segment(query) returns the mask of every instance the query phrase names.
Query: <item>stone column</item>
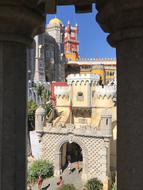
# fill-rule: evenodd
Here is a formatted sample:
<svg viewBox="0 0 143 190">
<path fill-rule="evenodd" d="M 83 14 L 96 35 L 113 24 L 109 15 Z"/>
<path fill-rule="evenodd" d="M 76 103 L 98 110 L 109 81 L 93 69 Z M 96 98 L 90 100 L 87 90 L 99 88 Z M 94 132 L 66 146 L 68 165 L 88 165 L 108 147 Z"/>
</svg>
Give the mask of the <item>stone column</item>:
<svg viewBox="0 0 143 190">
<path fill-rule="evenodd" d="M 60 176 L 61 170 L 61 151 L 60 151 L 56 153 L 55 158 L 54 172 L 54 176 L 56 177 Z"/>
<path fill-rule="evenodd" d="M 117 93 L 118 97 L 118 107 L 117 111 L 118 121 L 118 129 L 117 152 L 117 172 L 118 190 L 138 190 L 143 188 L 143 182 L 142 178 L 143 174 L 143 147 L 142 149 L 143 141 L 143 0 L 123 0 L 103 1 L 97 0 L 97 8 L 99 12 L 97 15 L 97 20 L 104 31 L 111 33 L 108 37 L 108 42 L 114 47 L 116 47 L 117 53 L 117 67 L 118 89 Z"/>
<path fill-rule="evenodd" d="M 31 44 L 33 35 L 37 33 L 40 27 L 43 22 L 43 17 L 40 11 L 36 10 L 36 3 L 34 0 L 28 1 L 16 0 L 12 1 L 6 0 L 0 0 L 0 64 L 0 189 L 3 190 L 9 189 L 10 190 L 25 190 L 26 186 L 26 144 L 26 93 L 27 81 L 26 50 L 26 46 Z"/>
</svg>

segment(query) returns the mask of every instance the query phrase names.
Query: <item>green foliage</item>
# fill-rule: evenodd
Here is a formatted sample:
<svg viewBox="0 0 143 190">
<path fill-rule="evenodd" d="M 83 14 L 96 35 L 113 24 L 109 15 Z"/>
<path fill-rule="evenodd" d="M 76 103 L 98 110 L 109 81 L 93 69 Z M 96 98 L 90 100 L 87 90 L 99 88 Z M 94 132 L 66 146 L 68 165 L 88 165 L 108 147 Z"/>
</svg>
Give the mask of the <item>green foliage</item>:
<svg viewBox="0 0 143 190">
<path fill-rule="evenodd" d="M 49 101 L 51 93 L 51 92 L 47 90 L 44 86 L 45 85 L 39 84 L 34 87 L 37 92 L 38 97 L 41 98 L 41 99 L 44 104 L 48 101 Z"/>
<path fill-rule="evenodd" d="M 73 184 L 66 184 L 62 187 L 58 188 L 58 190 L 76 190 L 76 189 Z"/>
<path fill-rule="evenodd" d="M 39 85 L 36 86 L 37 94 L 39 97 L 42 97 L 43 92 L 45 88 L 44 87 L 44 86 L 39 84 Z"/>
<path fill-rule="evenodd" d="M 47 103 L 44 105 L 44 106 L 46 113 L 47 118 L 51 113 L 51 112 L 55 110 L 55 108 L 51 102 Z"/>
<path fill-rule="evenodd" d="M 36 182 L 38 178 L 39 175 L 41 175 L 44 180 L 45 178 L 53 176 L 53 164 L 46 160 L 36 160 L 36 162 L 35 160 L 29 168 L 28 171 L 28 183 L 30 183 L 31 184 Z"/>
<path fill-rule="evenodd" d="M 30 130 L 34 129 L 35 123 L 35 112 L 38 106 L 37 105 L 33 100 L 29 100 L 31 101 L 28 101 L 28 126 L 29 130 Z"/>
<path fill-rule="evenodd" d="M 102 190 L 103 189 L 103 185 L 101 181 L 96 178 L 94 178 L 89 180 L 88 180 L 85 186 L 86 190 Z"/>
<path fill-rule="evenodd" d="M 110 190 L 117 190 L 117 186 L 116 181 L 114 184 L 113 182 L 112 189 Z"/>
</svg>

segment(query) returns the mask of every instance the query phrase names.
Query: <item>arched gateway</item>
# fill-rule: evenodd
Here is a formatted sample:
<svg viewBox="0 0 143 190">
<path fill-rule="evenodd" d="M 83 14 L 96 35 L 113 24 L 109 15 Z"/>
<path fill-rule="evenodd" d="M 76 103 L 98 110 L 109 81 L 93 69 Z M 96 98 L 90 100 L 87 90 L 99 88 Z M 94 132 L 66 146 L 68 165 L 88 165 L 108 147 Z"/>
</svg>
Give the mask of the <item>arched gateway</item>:
<svg viewBox="0 0 143 190">
<path fill-rule="evenodd" d="M 88 165 L 87 167 L 88 161 L 88 151 L 84 144 L 77 138 L 76 137 L 72 135 L 69 135 L 67 136 L 62 139 L 61 140 L 57 145 L 55 150 L 54 169 L 55 167 L 54 174 L 55 176 L 59 176 L 60 174 L 60 172 L 64 164 L 66 163 L 67 159 L 68 158 L 63 158 L 63 156 L 68 156 L 67 152 L 65 153 L 63 153 L 63 146 L 66 145 L 73 145 L 72 147 L 73 149 L 73 146 L 77 147 L 79 152 L 77 153 L 80 153 L 78 158 L 77 159 L 77 160 L 76 159 L 75 157 L 71 158 L 73 161 L 78 161 L 81 160 L 82 160 L 83 163 L 82 168 L 83 166 L 82 171 L 82 179 L 85 180 L 87 179 Z M 64 154 L 66 155 L 62 155 L 63 154 Z"/>
</svg>

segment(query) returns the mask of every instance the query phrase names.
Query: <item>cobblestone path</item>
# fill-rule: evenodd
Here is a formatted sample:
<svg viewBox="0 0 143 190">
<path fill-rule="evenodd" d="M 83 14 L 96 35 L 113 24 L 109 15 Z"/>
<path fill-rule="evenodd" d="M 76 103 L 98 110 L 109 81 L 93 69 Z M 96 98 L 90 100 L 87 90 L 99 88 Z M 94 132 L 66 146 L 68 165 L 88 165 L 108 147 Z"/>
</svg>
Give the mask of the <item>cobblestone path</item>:
<svg viewBox="0 0 143 190">
<path fill-rule="evenodd" d="M 73 171 L 70 175 L 69 172 L 66 168 L 64 171 L 62 175 L 64 182 L 64 184 L 74 184 L 74 185 L 78 190 L 82 190 L 83 188 L 82 182 L 81 178 L 82 172 L 78 173 L 76 170 L 75 168 L 74 170 L 74 164 L 72 164 L 73 166 Z M 42 186 L 42 190 L 57 190 L 57 183 L 59 179 L 60 178 L 55 177 L 51 177 L 53 178 L 45 179 L 43 182 Z M 38 190 L 37 185 L 37 184 L 33 186 L 32 189 L 33 190 Z"/>
</svg>

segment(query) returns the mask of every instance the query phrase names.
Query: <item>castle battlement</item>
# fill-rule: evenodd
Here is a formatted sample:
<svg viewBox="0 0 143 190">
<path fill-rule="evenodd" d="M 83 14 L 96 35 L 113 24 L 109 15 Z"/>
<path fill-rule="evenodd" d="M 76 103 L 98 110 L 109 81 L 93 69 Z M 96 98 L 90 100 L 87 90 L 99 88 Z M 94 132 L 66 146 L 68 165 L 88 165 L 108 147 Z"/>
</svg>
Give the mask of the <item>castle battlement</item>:
<svg viewBox="0 0 143 190">
<path fill-rule="evenodd" d="M 69 96 L 70 92 L 70 87 L 68 86 L 55 86 L 54 91 L 56 92 L 54 92 L 56 96 Z"/>
<path fill-rule="evenodd" d="M 80 58 L 79 61 L 116 61 L 116 59 L 114 58 Z"/>
<path fill-rule="evenodd" d="M 94 82 L 98 82 L 100 78 L 100 76 L 99 75 L 89 74 L 72 74 L 68 75 L 67 79 L 67 83 L 71 85 L 71 84 L 79 82 L 79 83 L 84 82 L 84 83 L 87 82 L 91 83 Z"/>
<path fill-rule="evenodd" d="M 109 97 L 113 98 L 115 96 L 116 92 L 116 86 L 114 85 L 110 86 L 102 86 L 104 87 L 100 86 L 97 86 L 96 89 L 95 96 L 98 97 L 102 97 L 105 98 L 103 97 L 111 98 Z"/>
</svg>

